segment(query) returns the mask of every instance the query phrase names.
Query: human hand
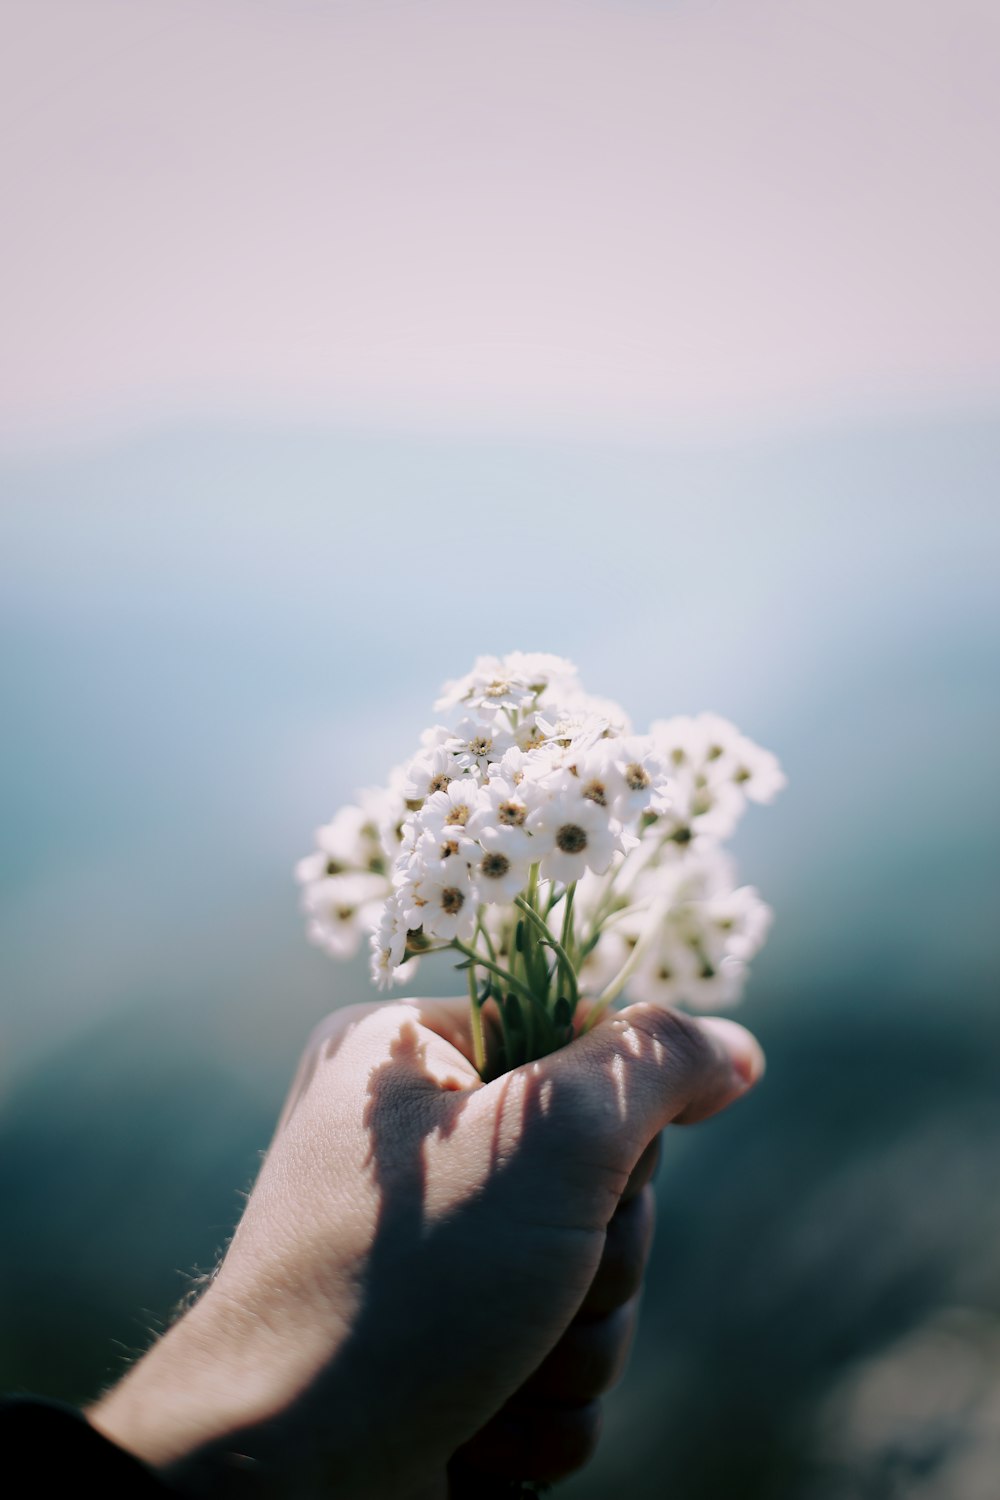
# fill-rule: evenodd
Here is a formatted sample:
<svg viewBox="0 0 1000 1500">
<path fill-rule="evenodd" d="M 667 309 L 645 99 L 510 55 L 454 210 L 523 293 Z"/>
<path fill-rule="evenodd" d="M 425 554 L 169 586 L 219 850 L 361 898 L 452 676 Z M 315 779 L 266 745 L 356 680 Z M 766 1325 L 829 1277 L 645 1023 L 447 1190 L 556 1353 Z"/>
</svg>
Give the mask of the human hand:
<svg viewBox="0 0 1000 1500">
<path fill-rule="evenodd" d="M 585 1462 L 596 1438 L 597 1397 L 616 1376 L 628 1343 L 651 1227 L 656 1139 L 664 1124 L 705 1119 L 739 1096 L 763 1071 L 759 1047 L 740 1026 L 635 1006 L 608 1018 L 562 1050 L 483 1085 L 471 1063 L 466 1001 L 417 1001 L 358 1006 L 334 1013 L 313 1036 L 241 1223 L 218 1272 L 201 1299 L 88 1415 L 96 1427 L 158 1469 L 183 1494 L 438 1500 L 451 1492 L 486 1493 L 472 1473 L 552 1478 Z"/>
</svg>

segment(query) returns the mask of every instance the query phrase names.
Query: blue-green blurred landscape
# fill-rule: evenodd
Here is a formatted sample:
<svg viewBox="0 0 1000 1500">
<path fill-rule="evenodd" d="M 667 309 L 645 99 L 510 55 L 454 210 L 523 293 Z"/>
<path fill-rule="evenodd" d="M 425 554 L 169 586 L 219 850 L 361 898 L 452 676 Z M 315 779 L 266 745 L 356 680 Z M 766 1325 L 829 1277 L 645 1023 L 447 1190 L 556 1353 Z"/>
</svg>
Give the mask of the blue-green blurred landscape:
<svg viewBox="0 0 1000 1500">
<path fill-rule="evenodd" d="M 660 1180 L 660 1224 L 639 1340 L 627 1378 L 608 1404 L 606 1443 L 566 1496 L 806 1497 L 810 1500 L 985 1500 L 996 1493 L 1000 1396 L 1000 996 L 997 983 L 1000 423 L 979 414 L 827 429 L 718 447 L 456 440 L 318 428 L 179 427 L 0 466 L 4 835 L 0 1044 L 0 1369 L 3 1385 L 84 1400 L 115 1375 L 227 1240 L 307 1032 L 329 1007 L 369 996 L 364 964 L 338 968 L 304 942 L 290 870 L 318 822 L 411 750 L 440 684 L 485 651 L 550 649 L 573 657 L 589 690 L 619 698 L 639 725 L 664 714 L 714 708 L 782 757 L 790 786 L 773 808 L 752 810 L 736 844 L 743 874 L 772 901 L 777 919 L 741 1012 L 770 1055 L 766 1084 L 732 1116 L 670 1136 Z M 426 993 L 456 980 L 426 966 L 419 981 Z"/>
</svg>

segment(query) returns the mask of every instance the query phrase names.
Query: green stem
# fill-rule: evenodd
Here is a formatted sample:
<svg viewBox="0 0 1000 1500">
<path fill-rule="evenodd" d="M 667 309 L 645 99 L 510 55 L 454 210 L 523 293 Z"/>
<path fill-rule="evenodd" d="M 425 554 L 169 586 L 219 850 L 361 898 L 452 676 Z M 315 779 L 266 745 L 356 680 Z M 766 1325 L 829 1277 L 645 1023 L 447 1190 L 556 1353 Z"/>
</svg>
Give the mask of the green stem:
<svg viewBox="0 0 1000 1500">
<path fill-rule="evenodd" d="M 537 1002 L 533 999 L 528 1003 L 520 1008 L 520 1015 L 525 1041 L 526 1060 L 534 1058 L 535 1048 L 535 1026 Z"/>
<path fill-rule="evenodd" d="M 482 914 L 483 908 L 480 906 L 477 916 L 477 933 L 482 936 L 487 948 L 490 958 L 496 963 L 496 952 L 484 923 Z"/>
<path fill-rule="evenodd" d="M 502 1000 L 496 1002 L 499 1017 L 503 1036 L 505 1067 L 507 1071 L 519 1065 L 521 1059 L 515 1055 L 512 1038 L 505 1009 L 505 1004 Z"/>
<path fill-rule="evenodd" d="M 575 881 L 566 888 L 565 898 L 566 904 L 564 909 L 561 942 L 564 949 L 569 952 L 572 944 L 573 930 L 572 924 L 574 899 L 576 886 Z"/>
<path fill-rule="evenodd" d="M 524 898 L 520 895 L 515 898 L 515 904 L 524 912 L 539 931 L 545 943 L 550 946 L 564 969 L 567 983 L 571 993 L 571 1005 L 574 1010 L 578 1001 L 578 989 L 572 964 L 563 946 L 553 935 L 544 920 Z"/>
<path fill-rule="evenodd" d="M 529 922 L 524 925 L 525 956 L 529 963 L 527 975 L 530 989 L 543 1013 L 546 1013 L 550 982 L 550 961 L 543 944 L 539 941 L 535 927 Z"/>
<path fill-rule="evenodd" d="M 526 1056 L 532 1059 L 536 1053 L 536 1021 L 541 1028 L 547 1017 L 548 970 L 545 956 L 536 940 L 531 925 L 518 918 L 517 925 L 521 935 L 521 947 L 518 953 L 515 942 L 515 951 L 523 969 L 526 986 L 531 997 L 530 1003 L 521 1006 L 520 1011 L 526 1043 Z"/>
<path fill-rule="evenodd" d="M 480 1004 L 474 966 L 469 966 L 468 975 L 474 1064 L 481 1077 L 485 1070 L 486 1056 Z"/>
<path fill-rule="evenodd" d="M 452 942 L 451 946 L 461 952 L 476 964 L 488 969 L 504 981 L 505 985 L 531 1004 L 532 998 L 531 992 L 506 970 L 474 949 L 468 946 L 456 938 Z"/>
</svg>

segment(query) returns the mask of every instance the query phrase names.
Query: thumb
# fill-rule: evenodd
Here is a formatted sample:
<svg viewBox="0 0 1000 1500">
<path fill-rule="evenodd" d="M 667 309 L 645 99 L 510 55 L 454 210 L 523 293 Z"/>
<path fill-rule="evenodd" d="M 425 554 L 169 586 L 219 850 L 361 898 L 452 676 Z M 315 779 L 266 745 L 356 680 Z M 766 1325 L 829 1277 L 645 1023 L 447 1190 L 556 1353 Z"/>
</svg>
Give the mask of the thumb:
<svg viewBox="0 0 1000 1500">
<path fill-rule="evenodd" d="M 540 1083 L 550 1082 L 554 1097 L 561 1097 L 560 1109 L 576 1117 L 574 1124 L 622 1147 L 635 1160 L 651 1139 L 668 1123 L 694 1123 L 714 1115 L 748 1090 L 764 1072 L 764 1055 L 755 1038 L 745 1028 L 727 1019 L 690 1016 L 653 1005 L 635 1004 L 607 1017 L 591 1030 L 535 1065 Z"/>
</svg>

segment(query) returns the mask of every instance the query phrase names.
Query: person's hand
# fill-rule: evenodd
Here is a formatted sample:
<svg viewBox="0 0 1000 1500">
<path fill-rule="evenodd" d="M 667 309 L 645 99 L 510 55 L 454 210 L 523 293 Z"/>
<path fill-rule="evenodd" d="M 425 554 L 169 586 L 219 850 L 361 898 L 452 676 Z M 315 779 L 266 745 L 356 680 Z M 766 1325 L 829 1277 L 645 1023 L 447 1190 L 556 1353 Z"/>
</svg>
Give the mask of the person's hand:
<svg viewBox="0 0 1000 1500">
<path fill-rule="evenodd" d="M 638 1004 L 610 1017 L 562 1050 L 483 1085 L 471 1064 L 466 1001 L 418 1001 L 356 1006 L 331 1015 L 310 1042 L 261 1172 L 224 1261 L 201 1299 L 88 1415 L 96 1427 L 152 1465 L 182 1494 L 424 1500 L 451 1494 L 489 1495 L 491 1477 L 554 1478 L 584 1463 L 596 1441 L 598 1397 L 618 1375 L 629 1340 L 652 1224 L 652 1174 L 661 1127 L 706 1118 L 742 1094 L 763 1070 L 761 1049 L 732 1021 L 696 1020 Z"/>
</svg>

